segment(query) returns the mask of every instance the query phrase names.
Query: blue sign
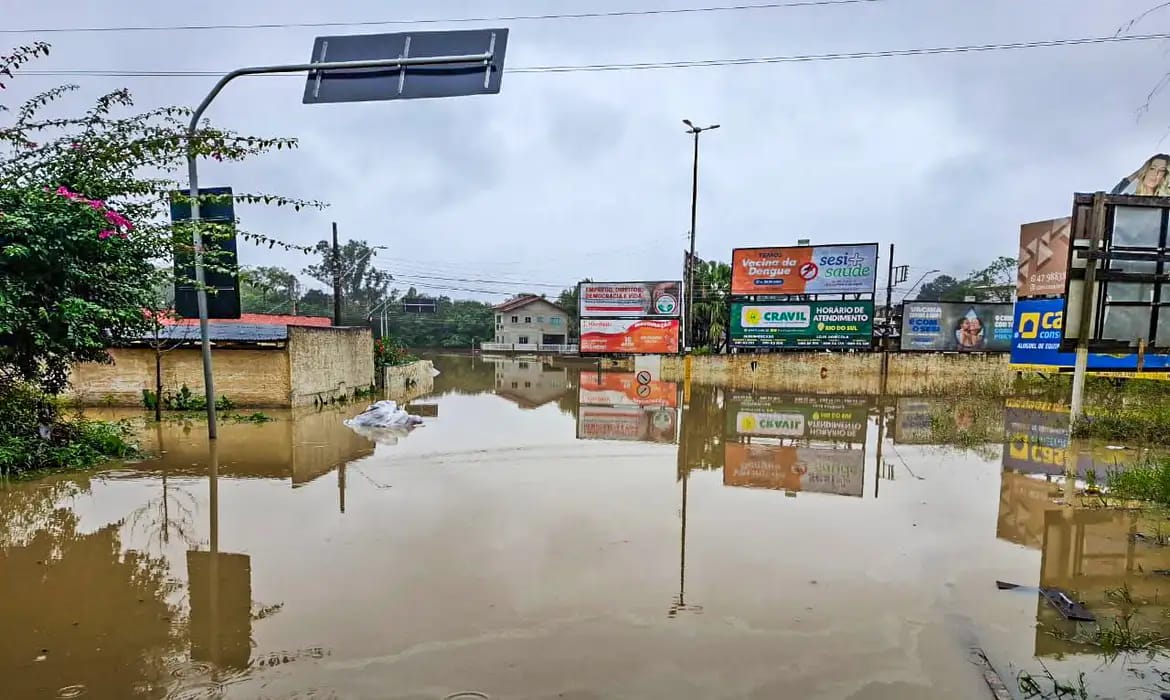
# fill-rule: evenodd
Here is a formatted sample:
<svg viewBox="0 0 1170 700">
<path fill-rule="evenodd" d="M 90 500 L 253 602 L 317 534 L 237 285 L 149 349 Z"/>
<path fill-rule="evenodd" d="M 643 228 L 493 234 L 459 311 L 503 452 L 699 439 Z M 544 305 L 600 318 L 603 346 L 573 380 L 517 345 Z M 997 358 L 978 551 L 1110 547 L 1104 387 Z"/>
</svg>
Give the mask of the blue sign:
<svg viewBox="0 0 1170 700">
<path fill-rule="evenodd" d="M 1011 358 L 1011 364 L 1040 366 L 1071 370 L 1075 362 L 1075 352 L 1060 352 L 1064 299 L 1046 299 L 1018 300 L 1015 305 Z M 1089 370 L 1137 371 L 1137 357 L 1135 353 L 1116 355 L 1112 354 L 1090 353 L 1088 364 Z M 1153 371 L 1170 369 L 1170 356 L 1146 354 L 1143 369 Z"/>
</svg>

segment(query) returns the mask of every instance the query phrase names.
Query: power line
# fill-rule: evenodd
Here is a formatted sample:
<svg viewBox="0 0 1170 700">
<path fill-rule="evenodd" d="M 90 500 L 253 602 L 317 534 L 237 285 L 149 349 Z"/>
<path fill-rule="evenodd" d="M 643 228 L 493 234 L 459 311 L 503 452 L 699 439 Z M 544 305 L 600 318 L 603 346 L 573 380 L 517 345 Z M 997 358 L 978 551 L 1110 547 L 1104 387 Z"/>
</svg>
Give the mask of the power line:
<svg viewBox="0 0 1170 700">
<path fill-rule="evenodd" d="M 506 74 L 529 74 L 636 71 L 774 64 L 864 60 L 869 59 L 1021 50 L 1130 42 L 1160 41 L 1170 39 L 1170 32 L 1156 34 L 1085 37 L 1017 42 L 928 47 L 872 51 L 729 58 L 719 59 L 684 60 L 632 63 L 609 63 L 531 66 L 505 69 Z M 163 78 L 198 77 L 220 77 L 229 71 L 212 71 L 154 70 L 73 69 L 69 70 L 20 70 L 21 75 L 80 77 Z M 303 74 L 280 74 L 260 77 L 292 77 L 304 80 Z"/>
<path fill-rule="evenodd" d="M 712 13 L 844 5 L 857 5 L 877 3 L 884 0 L 794 0 L 785 2 L 766 2 L 762 3 L 658 9 L 580 12 L 574 13 L 513 15 L 480 17 L 436 18 L 423 18 L 392 20 L 296 22 L 251 23 L 247 24 L 168 25 L 156 26 L 59 27 L 0 29 L 0 34 L 104 33 L 176 31 L 234 30 L 347 27 L 475 23 L 595 19 Z"/>
</svg>

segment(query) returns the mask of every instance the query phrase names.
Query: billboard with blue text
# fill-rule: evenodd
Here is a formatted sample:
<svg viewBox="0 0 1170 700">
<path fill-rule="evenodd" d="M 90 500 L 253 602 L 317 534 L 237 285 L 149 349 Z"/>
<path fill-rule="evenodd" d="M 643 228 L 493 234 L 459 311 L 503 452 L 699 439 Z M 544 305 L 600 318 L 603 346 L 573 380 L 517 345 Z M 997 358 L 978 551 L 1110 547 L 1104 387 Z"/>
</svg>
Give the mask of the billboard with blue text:
<svg viewBox="0 0 1170 700">
<path fill-rule="evenodd" d="M 1021 300 L 1016 302 L 1011 354 L 1011 364 L 1017 369 L 1055 372 L 1072 370 L 1075 362 L 1075 352 L 1060 352 L 1064 300 L 1059 298 Z M 1113 354 L 1089 353 L 1088 370 L 1115 372 L 1137 372 L 1137 353 Z M 1170 371 L 1170 356 L 1147 354 L 1144 359 L 1143 369 L 1151 372 Z"/>
</svg>

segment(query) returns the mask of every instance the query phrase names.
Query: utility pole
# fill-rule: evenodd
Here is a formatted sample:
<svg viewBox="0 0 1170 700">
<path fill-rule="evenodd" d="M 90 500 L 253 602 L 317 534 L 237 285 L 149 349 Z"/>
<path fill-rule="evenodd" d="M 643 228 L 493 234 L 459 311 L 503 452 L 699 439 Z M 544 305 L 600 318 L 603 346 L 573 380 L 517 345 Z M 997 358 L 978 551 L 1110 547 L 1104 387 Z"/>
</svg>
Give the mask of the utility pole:
<svg viewBox="0 0 1170 700">
<path fill-rule="evenodd" d="M 337 222 L 332 222 L 332 256 L 333 278 L 333 301 L 334 305 L 333 322 L 335 326 L 341 326 L 341 259 L 338 238 L 338 231 Z"/>
<path fill-rule="evenodd" d="M 687 287 L 687 298 L 683 328 L 683 348 L 684 352 L 692 339 L 693 332 L 694 278 L 694 268 L 697 210 L 698 175 L 699 171 L 699 137 L 702 132 L 720 128 L 719 123 L 704 127 L 697 127 L 688 119 L 684 119 L 683 123 L 688 127 L 687 132 L 693 135 L 693 162 L 690 235 L 689 257 L 684 272 L 684 277 Z"/>
<path fill-rule="evenodd" d="M 1093 195 L 1089 231 L 1089 243 L 1087 255 L 1087 264 L 1081 298 L 1080 314 L 1070 407 L 1070 424 L 1074 426 L 1083 412 L 1083 397 L 1089 352 L 1088 343 L 1092 333 L 1097 297 L 1097 255 L 1103 240 L 1106 226 L 1106 214 L 1105 193 L 1098 192 Z"/>
</svg>

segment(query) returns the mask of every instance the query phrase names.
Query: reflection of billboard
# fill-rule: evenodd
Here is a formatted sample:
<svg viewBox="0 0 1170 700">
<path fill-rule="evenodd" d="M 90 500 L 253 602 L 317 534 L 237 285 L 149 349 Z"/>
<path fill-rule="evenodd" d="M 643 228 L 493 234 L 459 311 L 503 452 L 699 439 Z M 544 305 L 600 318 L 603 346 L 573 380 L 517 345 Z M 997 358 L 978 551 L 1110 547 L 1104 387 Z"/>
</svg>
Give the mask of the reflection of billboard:
<svg viewBox="0 0 1170 700">
<path fill-rule="evenodd" d="M 677 354 L 679 347 L 679 336 L 680 324 L 677 319 L 664 320 L 580 319 L 580 341 L 579 350 L 581 354 L 629 353 L 642 354 Z"/>
<path fill-rule="evenodd" d="M 190 605 L 189 630 L 192 660 L 206 662 L 232 669 L 244 669 L 248 667 L 251 654 L 252 616 L 250 556 L 245 555 L 191 550 L 187 552 L 188 581 Z"/>
<path fill-rule="evenodd" d="M 896 411 L 894 437 L 895 443 L 910 444 L 932 444 L 932 420 L 934 412 L 946 404 L 940 399 L 906 398 L 898 398 L 896 405 Z"/>
<path fill-rule="evenodd" d="M 868 421 L 868 402 L 863 398 L 748 396 L 731 397 L 727 403 L 727 436 L 771 437 L 864 443 Z"/>
<path fill-rule="evenodd" d="M 579 286 L 579 317 L 679 317 L 681 308 L 681 282 L 675 281 L 653 282 L 582 283 Z"/>
<path fill-rule="evenodd" d="M 603 406 L 581 405 L 578 412 L 577 439 L 588 440 L 608 440 L 671 443 L 676 442 L 678 419 L 677 408 L 654 406 Z"/>
<path fill-rule="evenodd" d="M 634 373 L 607 372 L 603 373 L 589 372 L 581 372 L 579 382 L 579 403 L 584 404 L 610 406 L 615 405 L 663 406 L 676 407 L 678 403 L 678 388 L 675 382 L 653 381 L 646 384 L 639 384 Z"/>
<path fill-rule="evenodd" d="M 904 303 L 900 349 L 914 351 L 970 352 L 1009 352 L 1011 348 L 1013 316 L 1013 304 L 1003 304 L 968 302 L 928 302 L 917 301 Z"/>
<path fill-rule="evenodd" d="M 1017 296 L 1021 299 L 1037 296 L 1063 295 L 1067 272 L 1071 225 L 1071 217 L 1025 224 L 1021 226 L 1018 263 Z"/>
<path fill-rule="evenodd" d="M 1067 460 L 1066 450 L 1069 444 L 1069 406 L 1009 399 L 1006 404 L 1004 414 L 1004 425 L 1005 441 L 1003 457 L 1004 467 L 1027 473 L 1057 475 L 1065 472 Z"/>
<path fill-rule="evenodd" d="M 747 348 L 760 347 L 795 348 L 869 348 L 872 343 L 872 322 L 874 310 L 873 301 L 848 301 L 753 304 L 732 303 L 731 308 L 731 344 L 735 347 Z"/>
<path fill-rule="evenodd" d="M 860 450 L 790 447 L 767 444 L 746 444 L 729 442 L 725 446 L 724 485 L 782 490 L 794 492 L 805 491 L 860 497 L 863 492 L 864 451 Z"/>
<path fill-rule="evenodd" d="M 736 295 L 832 294 L 845 293 L 872 294 L 875 288 L 878 246 L 873 244 L 733 249 L 731 294 Z"/>
<path fill-rule="evenodd" d="M 1075 352 L 1060 352 L 1064 299 L 1052 299 L 1019 300 L 1015 305 L 1014 330 L 1011 351 L 1011 362 L 1015 369 L 1042 371 L 1071 371 L 1075 362 Z M 1137 353 L 1114 354 L 1090 353 L 1087 368 L 1104 372 L 1137 372 Z M 1142 368 L 1152 370 L 1170 369 L 1170 356 L 1147 354 Z"/>
</svg>

